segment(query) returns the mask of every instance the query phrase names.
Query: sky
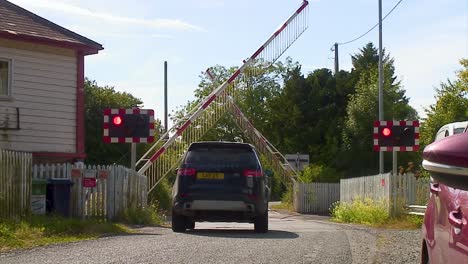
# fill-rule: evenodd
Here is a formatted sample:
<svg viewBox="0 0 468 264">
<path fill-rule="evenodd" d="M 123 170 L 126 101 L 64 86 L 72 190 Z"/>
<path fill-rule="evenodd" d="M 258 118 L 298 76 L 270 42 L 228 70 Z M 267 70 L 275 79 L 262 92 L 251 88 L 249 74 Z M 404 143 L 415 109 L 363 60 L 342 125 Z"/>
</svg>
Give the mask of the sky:
<svg viewBox="0 0 468 264">
<path fill-rule="evenodd" d="M 75 32 L 90 38 L 104 46 L 104 50 L 95 55 L 87 56 L 85 62 L 85 75 L 100 85 L 114 86 L 117 91 L 125 91 L 144 101 L 144 108 L 154 109 L 157 118 L 162 119 L 164 108 L 164 61 L 168 61 L 168 112 L 194 98 L 194 91 L 200 82 L 200 73 L 212 65 L 240 66 L 244 59 L 252 55 L 301 4 L 302 0 L 181 0 L 177 1 L 151 0 L 9 0 L 14 3 Z M 410 105 L 416 109 L 421 117 L 425 116 L 423 109 L 435 102 L 434 91 L 441 83 L 456 77 L 456 71 L 460 68 L 459 59 L 468 57 L 468 0 L 404 0 L 383 23 L 383 46 L 395 60 L 396 74 L 410 99 Z M 335 42 L 343 43 L 362 34 L 378 22 L 378 0 L 311 0 L 309 7 L 309 27 L 302 35 L 278 60 L 283 60 L 288 56 L 300 63 L 305 74 L 319 68 L 333 68 L 333 53 L 330 49 Z M 378 30 L 376 29 L 354 43 L 339 46 L 339 57 L 340 69 L 351 70 L 351 55 L 356 54 L 368 41 L 378 45 Z M 400 0 L 383 0 L 383 15 L 387 13 Z"/>
</svg>

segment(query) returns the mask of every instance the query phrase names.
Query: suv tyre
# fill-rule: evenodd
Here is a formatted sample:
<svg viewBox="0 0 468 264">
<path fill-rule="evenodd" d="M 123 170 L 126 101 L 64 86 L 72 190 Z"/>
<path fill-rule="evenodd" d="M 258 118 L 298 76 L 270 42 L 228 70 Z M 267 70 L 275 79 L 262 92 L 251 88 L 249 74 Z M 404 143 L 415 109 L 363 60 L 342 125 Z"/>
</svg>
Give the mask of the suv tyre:
<svg viewBox="0 0 468 264">
<path fill-rule="evenodd" d="M 186 229 L 190 230 L 194 230 L 195 228 L 195 222 L 194 220 L 186 219 L 185 225 Z"/>
<path fill-rule="evenodd" d="M 266 211 L 265 214 L 256 217 L 254 221 L 254 231 L 257 233 L 267 233 L 268 231 L 268 211 Z"/>
<path fill-rule="evenodd" d="M 172 217 L 172 230 L 175 232 L 180 232 L 178 233 L 185 232 L 186 228 L 186 220 L 184 216 L 176 214 L 173 210 Z"/>
</svg>

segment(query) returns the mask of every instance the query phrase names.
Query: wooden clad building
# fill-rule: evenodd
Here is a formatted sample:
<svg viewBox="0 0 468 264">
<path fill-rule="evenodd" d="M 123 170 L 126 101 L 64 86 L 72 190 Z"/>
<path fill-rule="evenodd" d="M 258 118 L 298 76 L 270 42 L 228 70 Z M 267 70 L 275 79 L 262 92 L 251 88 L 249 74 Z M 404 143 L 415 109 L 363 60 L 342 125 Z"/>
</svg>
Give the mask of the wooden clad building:
<svg viewBox="0 0 468 264">
<path fill-rule="evenodd" d="M 94 54 L 103 49 L 102 45 L 53 23 L 5 0 L 0 0 L 0 149 L 33 152 L 34 163 L 45 162 L 57 162 L 72 161 L 85 158 L 84 107 L 84 56 Z"/>
</svg>

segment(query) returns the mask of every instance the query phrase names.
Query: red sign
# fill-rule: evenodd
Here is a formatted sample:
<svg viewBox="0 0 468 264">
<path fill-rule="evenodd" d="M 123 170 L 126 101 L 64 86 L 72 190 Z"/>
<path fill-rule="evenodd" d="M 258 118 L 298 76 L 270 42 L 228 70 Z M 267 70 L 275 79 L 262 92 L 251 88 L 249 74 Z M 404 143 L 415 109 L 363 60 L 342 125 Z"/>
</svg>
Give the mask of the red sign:
<svg viewBox="0 0 468 264">
<path fill-rule="evenodd" d="M 73 178 L 77 178 L 81 177 L 81 170 L 79 169 L 72 169 L 71 171 L 71 175 Z"/>
<path fill-rule="evenodd" d="M 99 179 L 107 179 L 109 175 L 109 171 L 107 170 L 100 170 L 99 169 L 98 174 Z"/>
<path fill-rule="evenodd" d="M 96 178 L 83 178 L 83 179 L 82 183 L 83 187 L 88 187 L 92 188 L 96 187 Z"/>
<path fill-rule="evenodd" d="M 385 186 L 385 179 L 381 179 L 381 186 Z"/>
</svg>

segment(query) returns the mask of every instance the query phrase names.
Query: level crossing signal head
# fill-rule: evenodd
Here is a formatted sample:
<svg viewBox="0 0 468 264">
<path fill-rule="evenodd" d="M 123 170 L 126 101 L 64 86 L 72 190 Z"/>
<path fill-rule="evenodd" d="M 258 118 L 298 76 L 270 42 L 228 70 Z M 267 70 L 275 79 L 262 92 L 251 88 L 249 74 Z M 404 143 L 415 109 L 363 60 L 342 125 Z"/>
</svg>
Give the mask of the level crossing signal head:
<svg viewBox="0 0 468 264">
<path fill-rule="evenodd" d="M 419 121 L 374 121 L 374 150 L 379 151 L 413 151 L 419 148 Z"/>
<path fill-rule="evenodd" d="M 148 143 L 154 141 L 154 111 L 150 109 L 104 109 L 104 122 L 103 126 L 104 130 L 104 142 L 109 143 Z"/>
</svg>

